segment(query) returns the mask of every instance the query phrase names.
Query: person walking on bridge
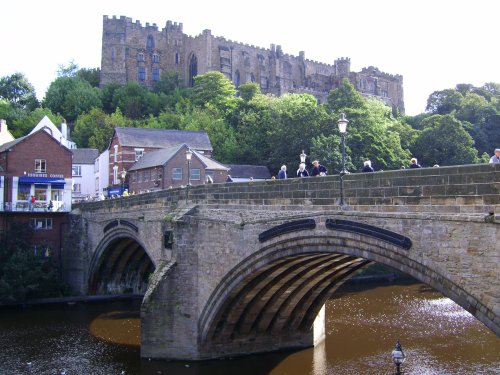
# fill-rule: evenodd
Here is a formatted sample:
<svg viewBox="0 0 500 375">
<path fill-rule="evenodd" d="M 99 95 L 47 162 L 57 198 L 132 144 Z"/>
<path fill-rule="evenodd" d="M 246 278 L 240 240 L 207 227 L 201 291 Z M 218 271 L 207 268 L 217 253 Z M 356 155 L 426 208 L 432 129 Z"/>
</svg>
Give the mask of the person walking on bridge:
<svg viewBox="0 0 500 375">
<path fill-rule="evenodd" d="M 490 162 L 488 163 L 500 163 L 500 148 L 496 148 L 494 152 L 495 154 L 490 158 Z"/>
</svg>

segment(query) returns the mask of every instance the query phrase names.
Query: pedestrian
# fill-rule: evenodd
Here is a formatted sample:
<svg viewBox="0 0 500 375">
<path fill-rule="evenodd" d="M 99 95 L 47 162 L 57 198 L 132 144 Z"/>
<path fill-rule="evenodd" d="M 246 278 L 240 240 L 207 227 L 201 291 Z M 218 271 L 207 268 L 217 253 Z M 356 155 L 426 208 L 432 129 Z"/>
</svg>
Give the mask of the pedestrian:
<svg viewBox="0 0 500 375">
<path fill-rule="evenodd" d="M 129 195 L 128 189 L 125 189 L 122 195 L 124 197 L 128 197 Z"/>
<path fill-rule="evenodd" d="M 309 173 L 308 172 L 305 168 L 305 163 L 300 163 L 299 165 L 299 169 L 297 171 L 297 177 L 309 177 Z"/>
<path fill-rule="evenodd" d="M 412 158 L 411 161 L 410 168 L 421 168 L 421 166 L 418 162 L 416 158 Z"/>
<path fill-rule="evenodd" d="M 213 184 L 213 180 L 211 176 L 209 175 L 207 175 L 206 178 L 206 183 L 209 184 Z"/>
<path fill-rule="evenodd" d="M 225 182 L 233 182 L 232 177 L 231 179 L 231 175 L 228 174 Z"/>
<path fill-rule="evenodd" d="M 494 152 L 494 154 L 490 159 L 489 163 L 500 163 L 500 148 L 496 148 Z"/>
<path fill-rule="evenodd" d="M 312 176 L 326 176 L 327 174 L 327 170 L 324 166 L 320 164 L 318 160 L 314 160 L 312 163 L 313 165 Z"/>
<path fill-rule="evenodd" d="M 50 200 L 48 205 L 47 207 L 48 211 L 52 211 L 53 207 L 53 204 L 52 200 Z"/>
<path fill-rule="evenodd" d="M 368 160 L 364 162 L 364 166 L 361 171 L 364 172 L 374 172 L 374 170 L 372 166 L 371 167 L 371 162 L 372 161 Z"/>
<path fill-rule="evenodd" d="M 33 211 L 35 207 L 33 206 L 35 206 L 36 198 L 34 195 L 32 195 L 30 201 L 31 206 L 30 207 L 31 211 Z"/>
<path fill-rule="evenodd" d="M 278 179 L 285 179 L 287 178 L 286 169 L 286 165 L 282 165 L 280 170 L 278 174 Z"/>
</svg>

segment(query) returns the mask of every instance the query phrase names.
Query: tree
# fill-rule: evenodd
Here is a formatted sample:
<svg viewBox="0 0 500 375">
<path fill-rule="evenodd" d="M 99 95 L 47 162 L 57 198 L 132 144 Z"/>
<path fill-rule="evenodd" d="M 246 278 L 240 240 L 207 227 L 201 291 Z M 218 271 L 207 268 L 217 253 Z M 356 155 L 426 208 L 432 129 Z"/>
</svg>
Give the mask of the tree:
<svg viewBox="0 0 500 375">
<path fill-rule="evenodd" d="M 238 88 L 238 92 L 241 98 L 246 102 L 247 102 L 261 92 L 260 87 L 261 86 L 254 82 L 248 82 L 250 83 L 245 83 L 240 85 Z"/>
<path fill-rule="evenodd" d="M 13 107 L 13 108 L 31 111 L 38 107 L 39 103 L 36 97 L 35 90 L 33 86 L 22 73 L 15 73 L 11 75 L 0 78 L 0 99 L 4 99 L 10 103 Z"/>
<path fill-rule="evenodd" d="M 112 103 L 112 108 L 120 108 L 124 115 L 132 119 L 141 119 L 145 118 L 158 109 L 157 95 L 148 91 L 148 90 L 136 82 L 130 82 L 116 89 L 113 96 Z"/>
<path fill-rule="evenodd" d="M 58 78 L 50 84 L 45 96 L 44 105 L 49 108 L 55 113 L 60 114 L 66 118 L 69 122 L 73 122 L 77 117 L 95 107 L 100 108 L 102 105 L 99 89 L 93 87 L 87 82 L 75 77 L 68 77 L 64 76 Z"/>
<path fill-rule="evenodd" d="M 98 88 L 100 83 L 100 68 L 80 68 L 76 73 L 76 77 L 83 81 L 85 81 L 89 83 L 92 87 L 94 87 Z"/>
<path fill-rule="evenodd" d="M 236 109 L 241 99 L 236 97 L 236 90 L 233 83 L 225 77 L 223 73 L 219 72 L 208 72 L 208 73 L 201 75 L 195 77 L 195 83 L 191 95 L 191 100 L 195 106 L 203 107 L 210 106 L 216 109 L 224 116 L 228 116 L 230 112 Z"/>
<path fill-rule="evenodd" d="M 462 94 L 456 90 L 452 89 L 445 89 L 447 90 L 437 91 L 433 92 L 429 97 L 427 102 L 426 111 L 430 112 L 434 114 L 440 114 L 442 115 L 451 113 L 459 108 L 462 102 L 463 98 Z"/>
<path fill-rule="evenodd" d="M 433 115 L 424 121 L 424 128 L 418 138 L 412 151 L 414 155 L 418 155 L 418 158 L 423 165 L 430 166 L 437 164 L 440 165 L 448 165 L 469 164 L 477 162 L 477 151 L 474 147 L 474 141 L 470 135 L 465 131 L 461 122 L 451 115 Z"/>
<path fill-rule="evenodd" d="M 14 220 L 8 220 L 9 230 L 2 233 L 0 237 L 0 301 L 11 302 L 16 302 L 23 301 L 34 298 L 38 298 L 59 296 L 63 293 L 64 286 L 60 283 L 58 275 L 58 270 L 49 258 L 45 257 L 48 244 L 43 244 L 38 246 L 36 251 L 32 245 L 33 230 L 28 224 L 19 222 Z"/>
</svg>

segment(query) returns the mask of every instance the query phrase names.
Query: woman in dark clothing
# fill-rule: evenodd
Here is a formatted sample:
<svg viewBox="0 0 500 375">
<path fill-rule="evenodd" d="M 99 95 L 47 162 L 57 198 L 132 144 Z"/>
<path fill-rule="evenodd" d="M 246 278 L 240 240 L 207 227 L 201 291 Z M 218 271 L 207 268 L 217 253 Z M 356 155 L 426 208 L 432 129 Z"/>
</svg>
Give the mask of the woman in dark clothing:
<svg viewBox="0 0 500 375">
<path fill-rule="evenodd" d="M 312 163 L 313 165 L 312 176 L 326 176 L 327 172 L 327 169 L 322 165 L 318 163 L 320 162 L 316 160 Z"/>
<path fill-rule="evenodd" d="M 410 169 L 411 168 L 421 168 L 421 165 L 419 165 L 416 158 L 412 158 L 411 161 Z"/>
<path fill-rule="evenodd" d="M 364 162 L 364 166 L 361 171 L 364 172 L 374 172 L 374 170 L 371 165 L 371 161 L 369 160 Z"/>
<path fill-rule="evenodd" d="M 308 172 L 305 168 L 305 164 L 304 163 L 300 163 L 299 165 L 299 169 L 297 171 L 297 177 L 309 177 L 309 173 Z"/>
</svg>

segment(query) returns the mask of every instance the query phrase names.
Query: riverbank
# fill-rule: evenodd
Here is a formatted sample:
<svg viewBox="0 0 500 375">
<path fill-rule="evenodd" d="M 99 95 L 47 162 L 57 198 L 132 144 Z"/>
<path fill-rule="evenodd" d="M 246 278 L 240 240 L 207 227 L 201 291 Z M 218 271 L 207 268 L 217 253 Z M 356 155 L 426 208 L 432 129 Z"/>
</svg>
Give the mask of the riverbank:
<svg viewBox="0 0 500 375">
<path fill-rule="evenodd" d="M 27 306 L 48 305 L 84 303 L 97 302 L 110 301 L 125 300 L 142 299 L 144 296 L 144 294 L 133 293 L 131 294 L 107 295 L 99 295 L 77 296 L 57 297 L 49 298 L 37 299 L 21 302 L 4 303 L 0 303 L 0 308 L 9 307 L 22 307 Z"/>
</svg>

